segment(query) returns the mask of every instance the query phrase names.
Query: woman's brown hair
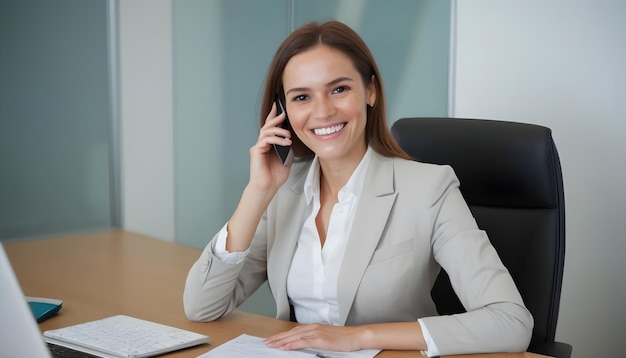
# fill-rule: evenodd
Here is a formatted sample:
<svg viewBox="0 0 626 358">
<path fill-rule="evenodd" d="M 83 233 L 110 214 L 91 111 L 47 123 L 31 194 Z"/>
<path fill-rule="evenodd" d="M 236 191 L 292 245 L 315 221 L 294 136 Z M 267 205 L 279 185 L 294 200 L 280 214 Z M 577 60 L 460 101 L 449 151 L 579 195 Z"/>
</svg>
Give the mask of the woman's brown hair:
<svg viewBox="0 0 626 358">
<path fill-rule="evenodd" d="M 363 82 L 366 87 L 373 81 L 376 89 L 376 102 L 372 107 L 368 106 L 367 121 L 365 132 L 366 141 L 375 151 L 384 156 L 411 159 L 400 147 L 393 137 L 387 125 L 385 101 L 383 85 L 377 65 L 368 47 L 358 34 L 348 26 L 338 21 L 330 21 L 323 23 L 310 23 L 297 29 L 286 38 L 276 51 L 266 77 L 265 90 L 260 116 L 260 126 L 264 125 L 266 116 L 270 111 L 277 95 L 284 101 L 284 91 L 282 83 L 283 72 L 289 60 L 294 56 L 320 45 L 324 45 L 342 52 L 349 57 L 362 78 Z M 299 140 L 292 131 L 292 146 L 297 156 L 310 156 L 314 153 Z"/>
</svg>

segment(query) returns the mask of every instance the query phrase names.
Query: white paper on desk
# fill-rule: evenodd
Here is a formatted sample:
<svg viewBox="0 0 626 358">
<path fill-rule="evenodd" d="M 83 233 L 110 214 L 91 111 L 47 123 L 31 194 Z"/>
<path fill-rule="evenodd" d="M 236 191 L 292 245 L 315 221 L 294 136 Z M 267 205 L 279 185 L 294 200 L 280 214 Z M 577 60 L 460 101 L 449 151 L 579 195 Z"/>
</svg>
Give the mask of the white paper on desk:
<svg viewBox="0 0 626 358">
<path fill-rule="evenodd" d="M 243 334 L 197 357 L 200 358 L 248 358 L 252 357 L 291 358 L 311 358 L 315 357 L 317 353 L 321 353 L 321 356 L 331 358 L 372 358 L 381 351 L 379 350 L 363 350 L 351 352 L 339 352 L 311 349 L 304 350 L 286 351 L 267 347 L 262 338 Z"/>
</svg>

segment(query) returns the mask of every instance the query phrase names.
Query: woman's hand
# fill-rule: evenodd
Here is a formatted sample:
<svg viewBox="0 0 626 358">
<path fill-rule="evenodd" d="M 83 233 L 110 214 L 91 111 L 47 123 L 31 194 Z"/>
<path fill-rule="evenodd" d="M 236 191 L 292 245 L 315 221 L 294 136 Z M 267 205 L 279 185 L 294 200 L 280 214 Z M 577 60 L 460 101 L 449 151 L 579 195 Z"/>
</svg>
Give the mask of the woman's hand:
<svg viewBox="0 0 626 358">
<path fill-rule="evenodd" d="M 266 338 L 265 342 L 269 347 L 287 350 L 292 350 L 304 348 L 313 348 L 334 351 L 352 351 L 366 349 L 423 350 L 427 350 L 420 324 L 415 321 L 409 322 L 380 323 L 355 326 L 336 326 L 317 324 L 300 325 L 290 330 Z"/>
<path fill-rule="evenodd" d="M 292 144 L 290 131 L 279 126 L 285 119 L 285 113 L 276 116 L 276 103 L 274 103 L 271 111 L 266 118 L 265 124 L 260 130 L 259 137 L 256 144 L 250 148 L 250 180 L 249 184 L 256 189 L 266 191 L 276 191 L 286 180 L 289 174 L 290 166 L 284 166 L 278 157 L 272 145 L 277 144 L 283 146 L 289 146 Z"/>
<path fill-rule="evenodd" d="M 267 346 L 271 348 L 276 348 L 284 350 L 293 350 L 305 348 L 312 348 L 335 351 L 353 351 L 363 349 L 359 342 L 361 342 L 361 337 L 366 331 L 358 326 L 337 326 L 318 324 L 307 324 L 298 326 L 290 330 L 272 336 L 265 339 Z"/>
<path fill-rule="evenodd" d="M 250 148 L 250 177 L 248 185 L 244 189 L 238 205 L 228 223 L 228 235 L 225 248 L 229 252 L 241 252 L 248 249 L 260 220 L 267 207 L 280 187 L 284 184 L 289 174 L 290 166 L 283 166 L 271 144 L 287 146 L 291 145 L 290 132 L 277 126 L 285 119 L 285 114 L 276 116 L 276 105 L 275 102 L 261 130 L 256 144 Z"/>
</svg>

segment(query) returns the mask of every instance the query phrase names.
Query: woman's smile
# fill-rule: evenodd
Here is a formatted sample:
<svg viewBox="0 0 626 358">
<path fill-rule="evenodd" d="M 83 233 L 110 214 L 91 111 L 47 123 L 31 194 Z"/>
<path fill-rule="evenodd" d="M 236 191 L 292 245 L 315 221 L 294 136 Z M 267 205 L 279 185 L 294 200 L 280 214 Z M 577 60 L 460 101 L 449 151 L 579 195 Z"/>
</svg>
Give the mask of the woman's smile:
<svg viewBox="0 0 626 358">
<path fill-rule="evenodd" d="M 339 124 L 333 125 L 328 127 L 320 128 L 313 129 L 313 132 L 318 136 L 327 136 L 339 132 L 345 127 L 346 123 L 341 123 Z"/>
</svg>

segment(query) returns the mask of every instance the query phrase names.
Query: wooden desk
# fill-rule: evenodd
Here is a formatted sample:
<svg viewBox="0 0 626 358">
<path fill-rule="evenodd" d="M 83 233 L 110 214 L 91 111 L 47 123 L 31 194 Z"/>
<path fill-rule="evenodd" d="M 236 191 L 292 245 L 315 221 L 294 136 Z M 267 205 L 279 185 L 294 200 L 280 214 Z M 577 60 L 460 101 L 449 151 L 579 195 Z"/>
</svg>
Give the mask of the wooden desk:
<svg viewBox="0 0 626 358">
<path fill-rule="evenodd" d="M 182 295 L 186 274 L 201 250 L 121 231 L 106 232 L 32 241 L 5 243 L 5 248 L 25 295 L 62 299 L 65 303 L 59 315 L 39 324 L 41 331 L 53 329 L 119 314 L 124 314 L 209 335 L 211 343 L 166 355 L 170 357 L 195 357 L 243 333 L 262 337 L 289 329 L 296 324 L 238 310 L 218 321 L 209 323 L 188 322 L 183 312 Z M 528 353 L 513 354 L 467 355 L 454 357 L 473 358 L 539 358 L 544 356 Z M 384 351 L 376 357 L 385 358 L 420 357 L 419 352 L 397 351 Z"/>
</svg>

